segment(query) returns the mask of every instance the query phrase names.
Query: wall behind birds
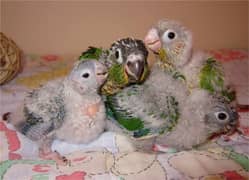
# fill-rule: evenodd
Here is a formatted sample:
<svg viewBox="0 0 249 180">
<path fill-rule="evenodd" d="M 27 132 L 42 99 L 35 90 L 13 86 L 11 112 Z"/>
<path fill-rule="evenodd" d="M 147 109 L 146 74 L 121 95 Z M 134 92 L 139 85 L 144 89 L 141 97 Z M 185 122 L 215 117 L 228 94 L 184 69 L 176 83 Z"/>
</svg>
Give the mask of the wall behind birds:
<svg viewBox="0 0 249 180">
<path fill-rule="evenodd" d="M 147 30 L 158 20 L 162 18 L 169 18 L 181 21 L 192 30 L 194 34 L 195 46 L 199 48 L 248 48 L 248 1 L 186 1 L 161 1 L 155 2 L 151 0 L 143 1 L 107 1 L 103 0 L 83 1 L 41 1 L 37 0 L 29 1 L 5 0 L 1 2 L 1 30 L 8 36 L 15 40 L 20 47 L 26 52 L 31 53 L 39 53 L 78 54 L 84 49 L 90 45 L 109 47 L 110 43 L 119 38 L 130 36 L 143 39 Z"/>
</svg>

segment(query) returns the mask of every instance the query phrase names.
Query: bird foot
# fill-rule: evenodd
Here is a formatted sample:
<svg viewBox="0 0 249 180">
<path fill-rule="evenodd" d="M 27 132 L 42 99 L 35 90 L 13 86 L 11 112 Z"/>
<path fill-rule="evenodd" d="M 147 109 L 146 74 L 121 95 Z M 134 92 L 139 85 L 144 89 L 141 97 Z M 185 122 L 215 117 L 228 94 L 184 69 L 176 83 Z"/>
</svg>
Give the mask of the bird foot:
<svg viewBox="0 0 249 180">
<path fill-rule="evenodd" d="M 51 151 L 46 153 L 41 151 L 39 151 L 39 157 L 43 159 L 49 160 L 53 160 L 55 161 L 57 165 L 65 166 L 70 164 L 70 162 L 65 156 L 61 156 L 57 151 L 53 151 L 55 152 Z"/>
<path fill-rule="evenodd" d="M 154 146 L 153 144 L 153 151 L 158 152 L 172 153 L 176 153 L 177 151 L 177 150 L 171 147 L 164 145 L 155 144 Z"/>
</svg>

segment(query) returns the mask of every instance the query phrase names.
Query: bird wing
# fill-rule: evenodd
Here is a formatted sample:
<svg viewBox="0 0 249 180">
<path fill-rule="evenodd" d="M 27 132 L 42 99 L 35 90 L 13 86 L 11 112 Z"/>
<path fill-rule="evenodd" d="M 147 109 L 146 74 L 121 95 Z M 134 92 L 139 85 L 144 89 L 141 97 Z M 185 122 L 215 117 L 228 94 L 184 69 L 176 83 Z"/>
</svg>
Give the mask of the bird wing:
<svg viewBox="0 0 249 180">
<path fill-rule="evenodd" d="M 131 110 L 130 112 L 128 107 L 126 110 L 126 107 L 121 107 L 121 106 L 118 102 L 117 98 L 119 98 L 115 95 L 113 96 L 107 96 L 106 98 L 106 102 L 105 102 L 107 109 L 107 113 L 108 117 L 114 118 L 121 126 L 129 131 L 132 131 L 141 129 L 145 126 L 144 125 L 141 119 L 135 116 L 132 112 Z"/>
<path fill-rule="evenodd" d="M 80 57 L 79 56 L 79 60 L 88 59 L 99 59 L 103 51 L 103 50 L 102 48 L 92 47 L 94 46 L 89 46 L 87 50 L 83 52 L 82 53 Z"/>
<path fill-rule="evenodd" d="M 62 93 L 64 89 L 63 82 L 62 80 L 58 80 L 56 81 L 52 81 L 38 89 L 34 90 L 26 97 L 24 105 L 24 117 L 26 122 L 26 126 L 31 126 L 39 124 L 48 122 L 49 125 L 52 120 L 55 127 L 60 127 L 63 121 L 65 115 L 64 98 L 64 94 Z"/>
<path fill-rule="evenodd" d="M 17 127 L 21 133 L 25 135 L 31 139 L 36 141 L 39 140 L 40 140 L 51 132 L 55 129 L 55 125 L 54 121 L 44 121 L 42 117 L 36 116 L 38 115 L 30 112 L 25 108 L 25 112 L 24 112 L 26 120 L 26 121 L 23 122 L 17 125 L 19 126 Z"/>
<path fill-rule="evenodd" d="M 179 115 L 177 109 L 173 108 L 172 99 L 165 99 L 167 106 L 159 108 L 156 102 L 157 99 L 151 96 L 155 96 L 148 93 L 146 86 L 142 85 L 134 85 L 127 88 L 113 96 L 107 96 L 106 100 L 107 114 L 110 119 L 124 130 L 124 132 L 129 134 L 133 137 L 138 138 L 144 138 L 157 135 L 164 132 L 166 130 L 170 130 L 173 126 L 177 120 Z"/>
<path fill-rule="evenodd" d="M 216 93 L 220 94 L 224 97 L 229 101 L 233 101 L 235 98 L 235 91 L 232 90 L 224 86 L 224 71 L 222 65 L 215 60 L 215 59 L 211 57 L 206 60 L 204 65 L 203 66 L 200 71 L 199 78 L 199 84 L 201 88 L 207 90 L 212 93 Z"/>
<path fill-rule="evenodd" d="M 220 91 L 223 90 L 224 86 L 224 76 L 223 71 L 221 66 L 216 60 L 212 58 L 208 58 L 203 66 L 200 71 L 199 79 L 200 79 L 199 83 L 201 88 L 208 90 L 210 92 Z"/>
</svg>

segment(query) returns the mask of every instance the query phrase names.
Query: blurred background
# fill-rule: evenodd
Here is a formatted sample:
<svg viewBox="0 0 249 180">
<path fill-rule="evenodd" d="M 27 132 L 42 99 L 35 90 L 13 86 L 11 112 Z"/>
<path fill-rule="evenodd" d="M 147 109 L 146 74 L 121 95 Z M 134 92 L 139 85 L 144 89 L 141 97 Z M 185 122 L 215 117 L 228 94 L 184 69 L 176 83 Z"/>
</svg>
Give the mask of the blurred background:
<svg viewBox="0 0 249 180">
<path fill-rule="evenodd" d="M 1 3 L 1 31 L 14 40 L 24 52 L 42 54 L 46 53 L 67 54 L 78 54 L 90 45 L 109 47 L 111 42 L 117 39 L 130 36 L 141 39 L 143 39 L 148 29 L 160 19 L 167 18 L 178 20 L 182 22 L 193 31 L 195 47 L 206 49 L 229 48 L 244 48 L 248 49 L 248 1 L 151 1 L 107 1 L 103 0 L 83 1 L 40 1 L 36 0 L 28 1 L 21 1 L 3 0 Z"/>
</svg>

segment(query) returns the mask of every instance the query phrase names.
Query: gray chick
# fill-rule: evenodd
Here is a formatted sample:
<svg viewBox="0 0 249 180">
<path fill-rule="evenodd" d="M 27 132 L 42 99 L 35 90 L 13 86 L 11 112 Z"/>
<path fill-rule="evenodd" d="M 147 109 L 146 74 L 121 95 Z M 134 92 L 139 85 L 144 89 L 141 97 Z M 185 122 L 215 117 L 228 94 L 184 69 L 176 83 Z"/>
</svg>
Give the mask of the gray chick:
<svg viewBox="0 0 249 180">
<path fill-rule="evenodd" d="M 68 162 L 66 158 L 61 156 L 60 154 L 51 150 L 51 146 L 54 139 L 62 140 L 71 143 L 87 143 L 95 139 L 104 131 L 106 115 L 105 114 L 105 107 L 100 95 L 98 93 L 100 87 L 105 81 L 107 77 L 107 69 L 104 65 L 97 61 L 92 59 L 77 62 L 69 75 L 64 79 L 50 82 L 39 88 L 34 90 L 25 98 L 23 106 L 19 111 L 10 115 L 9 122 L 15 126 L 17 130 L 32 140 L 37 142 L 39 147 L 39 156 L 46 159 L 53 159 L 59 164 L 67 164 Z"/>
<path fill-rule="evenodd" d="M 188 149 L 192 149 L 193 147 L 197 147 L 207 142 L 216 135 L 222 134 L 226 133 L 227 134 L 233 133 L 236 129 L 238 124 L 238 114 L 232 106 L 222 97 L 218 97 L 211 94 L 204 90 L 200 89 L 195 89 L 192 94 L 187 97 L 182 109 L 176 126 L 175 126 L 173 131 L 163 133 L 157 137 L 155 143 L 161 145 L 174 148 L 178 150 Z"/>
<path fill-rule="evenodd" d="M 179 22 L 171 20 L 160 20 L 157 25 L 150 29 L 145 37 L 145 42 L 148 47 L 155 53 L 159 60 L 163 62 L 163 65 L 173 76 L 181 74 L 190 90 L 195 88 L 199 88 L 204 89 L 211 93 L 219 94 L 231 101 L 235 100 L 235 93 L 233 89 L 231 89 L 231 85 L 228 80 L 224 75 L 224 70 L 221 64 L 208 54 L 203 51 L 194 49 L 193 46 L 193 36 L 190 30 Z"/>
</svg>

